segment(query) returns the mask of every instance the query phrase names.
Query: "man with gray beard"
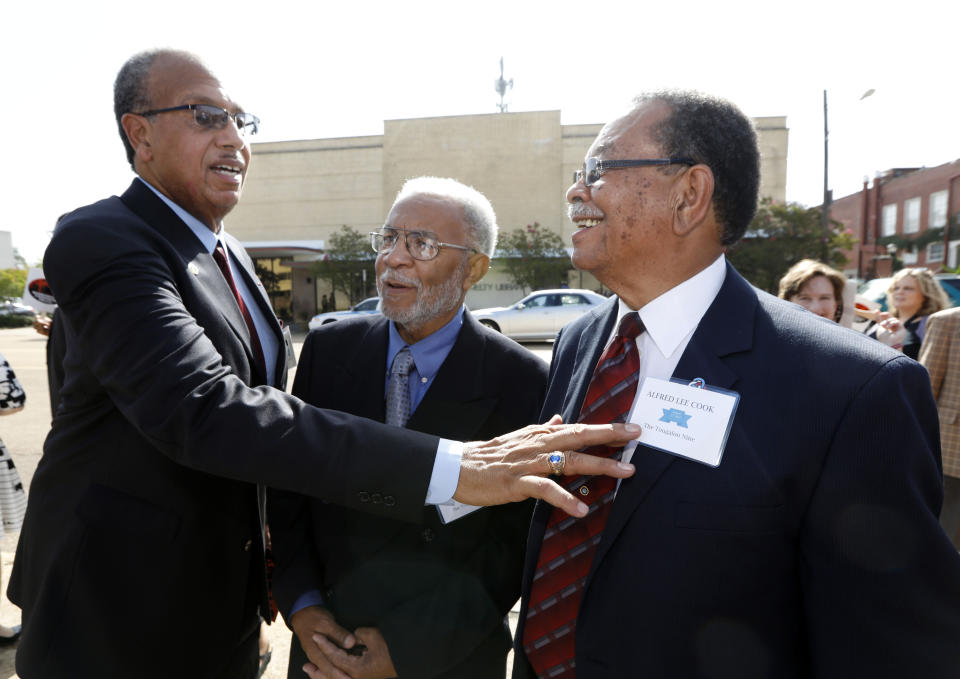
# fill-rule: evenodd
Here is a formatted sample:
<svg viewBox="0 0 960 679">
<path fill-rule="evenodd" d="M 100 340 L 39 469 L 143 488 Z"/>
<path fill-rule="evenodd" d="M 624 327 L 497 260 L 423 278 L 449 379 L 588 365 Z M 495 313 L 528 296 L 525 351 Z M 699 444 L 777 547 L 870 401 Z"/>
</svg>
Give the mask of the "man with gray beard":
<svg viewBox="0 0 960 679">
<path fill-rule="evenodd" d="M 526 503 L 476 510 L 465 505 L 425 506 L 420 525 L 388 519 L 289 493 L 275 492 L 270 502 L 270 519 L 276 563 L 274 593 L 284 618 L 294 631 L 287 677 L 374 677 L 485 679 L 504 676 L 510 634 L 504 617 L 517 599 L 531 505 Z M 467 291 L 487 273 L 496 241 L 496 219 L 489 201 L 477 191 L 451 179 L 420 177 L 404 183 L 382 229 L 371 234 L 383 316 L 366 316 L 326 325 L 307 336 L 292 392 L 306 402 L 412 429 L 460 440 L 489 439 L 535 421 L 541 407 L 547 380 L 547 365 L 519 345 L 480 325 L 462 305 Z M 387 503 L 391 499 L 371 493 L 370 503 Z"/>
</svg>

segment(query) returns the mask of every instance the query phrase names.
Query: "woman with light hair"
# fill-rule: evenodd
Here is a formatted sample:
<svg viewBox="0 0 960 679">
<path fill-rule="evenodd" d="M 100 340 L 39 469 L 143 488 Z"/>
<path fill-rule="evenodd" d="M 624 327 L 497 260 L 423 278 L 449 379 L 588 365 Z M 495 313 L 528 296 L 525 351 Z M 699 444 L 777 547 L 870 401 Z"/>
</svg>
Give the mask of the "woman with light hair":
<svg viewBox="0 0 960 679">
<path fill-rule="evenodd" d="M 843 274 L 823 263 L 812 259 L 803 259 L 790 268 L 779 282 L 779 297 L 798 304 L 815 314 L 838 323 L 844 311 L 844 291 L 847 281 Z"/>
<path fill-rule="evenodd" d="M 868 330 L 867 334 L 876 337 L 878 332 L 883 329 L 895 332 L 902 326 L 906 333 L 901 347 L 904 354 L 916 360 L 922 343 L 927 317 L 931 314 L 949 307 L 950 303 L 949 297 L 931 272 L 925 268 L 909 268 L 900 270 L 895 274 L 887 291 L 887 305 L 890 312 L 882 312 L 877 315 L 877 324 Z"/>
</svg>

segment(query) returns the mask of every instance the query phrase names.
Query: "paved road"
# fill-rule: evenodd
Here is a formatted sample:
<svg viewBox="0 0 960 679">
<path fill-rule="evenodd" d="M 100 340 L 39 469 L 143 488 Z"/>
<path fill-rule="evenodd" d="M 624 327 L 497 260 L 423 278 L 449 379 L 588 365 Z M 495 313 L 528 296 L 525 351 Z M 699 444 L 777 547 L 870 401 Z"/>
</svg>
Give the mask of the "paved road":
<svg viewBox="0 0 960 679">
<path fill-rule="evenodd" d="M 0 419 L 0 436 L 11 453 L 23 481 L 29 492 L 29 485 L 41 455 L 43 441 L 49 429 L 51 417 L 46 376 L 45 349 L 46 339 L 29 328 L 19 329 L 0 329 L 0 353 L 10 362 L 27 395 L 27 406 L 21 413 Z M 0 599 L 0 622 L 10 625 L 19 621 L 19 610 L 6 599 L 5 588 L 11 569 L 18 533 L 5 535 L 0 541 L 0 561 L 2 565 L 3 595 Z M 273 648 L 273 659 L 265 676 L 268 679 L 284 679 L 286 675 L 290 633 L 281 621 L 268 628 Z M 13 648 L 1 648 L 0 653 L 0 678 L 16 679 Z M 545 361 L 549 363 L 552 344 L 547 343 L 525 345 Z M 202 643 L 202 630 L 182 629 L 183 634 L 195 633 L 198 637 L 198 643 Z M 303 339 L 295 344 L 298 355 Z M 288 382 L 292 384 L 294 372 Z"/>
</svg>

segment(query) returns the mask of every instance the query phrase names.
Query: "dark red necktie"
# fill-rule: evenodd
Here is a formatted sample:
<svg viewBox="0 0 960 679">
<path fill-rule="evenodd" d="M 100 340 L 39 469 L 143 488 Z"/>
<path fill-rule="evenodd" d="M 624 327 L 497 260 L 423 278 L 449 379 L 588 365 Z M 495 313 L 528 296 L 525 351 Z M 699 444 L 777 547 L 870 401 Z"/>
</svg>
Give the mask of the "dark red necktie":
<svg viewBox="0 0 960 679">
<path fill-rule="evenodd" d="M 221 241 L 218 240 L 213 255 L 236 300 L 243 318 L 249 331 L 253 353 L 264 375 L 266 375 L 266 366 L 261 343 L 252 318 L 245 304 L 232 275 L 227 256 Z"/>
<path fill-rule="evenodd" d="M 607 476 L 580 476 L 566 484 L 566 488 L 589 506 L 589 513 L 578 520 L 555 508 L 547 523 L 532 585 L 523 638 L 525 652 L 538 677 L 573 679 L 575 675 L 574 631 L 584 584 L 613 503 L 617 480 Z M 621 319 L 616 336 L 601 356 L 586 394 L 579 421 L 588 424 L 623 422 L 628 416 L 633 403 L 639 378 L 639 353 L 634 339 L 645 330 L 638 314 L 632 311 Z M 619 458 L 623 449 L 596 445 L 583 451 L 593 455 Z"/>
</svg>

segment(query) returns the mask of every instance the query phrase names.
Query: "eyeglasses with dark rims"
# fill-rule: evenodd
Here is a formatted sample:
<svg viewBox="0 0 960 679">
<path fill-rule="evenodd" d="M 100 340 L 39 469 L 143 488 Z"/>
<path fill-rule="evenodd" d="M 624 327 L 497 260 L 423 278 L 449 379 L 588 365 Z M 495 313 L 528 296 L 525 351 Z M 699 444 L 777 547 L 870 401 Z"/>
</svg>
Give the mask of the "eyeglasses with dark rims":
<svg viewBox="0 0 960 679">
<path fill-rule="evenodd" d="M 189 110 L 193 112 L 194 120 L 200 128 L 211 130 L 219 130 L 224 128 L 232 118 L 241 135 L 256 135 L 258 131 L 260 120 L 256 115 L 241 111 L 234 114 L 217 106 L 206 104 L 187 104 L 178 106 L 151 110 L 135 114 L 146 117 L 164 113 Z"/>
<path fill-rule="evenodd" d="M 378 231 L 370 233 L 371 245 L 375 253 L 384 254 L 390 253 L 401 239 L 401 233 L 408 251 L 413 258 L 422 261 L 428 261 L 436 258 L 442 248 L 449 248 L 471 252 L 479 252 L 471 247 L 441 242 L 432 234 L 426 232 L 407 230 L 386 225 Z"/>
<path fill-rule="evenodd" d="M 591 157 L 586 159 L 580 170 L 575 171 L 573 177 L 573 184 L 583 181 L 586 187 L 592 186 L 606 172 L 610 170 L 638 167 L 657 166 L 663 166 L 677 164 L 691 166 L 697 164 L 693 159 L 680 157 L 676 158 L 608 160 L 602 160 L 595 157 Z"/>
</svg>

